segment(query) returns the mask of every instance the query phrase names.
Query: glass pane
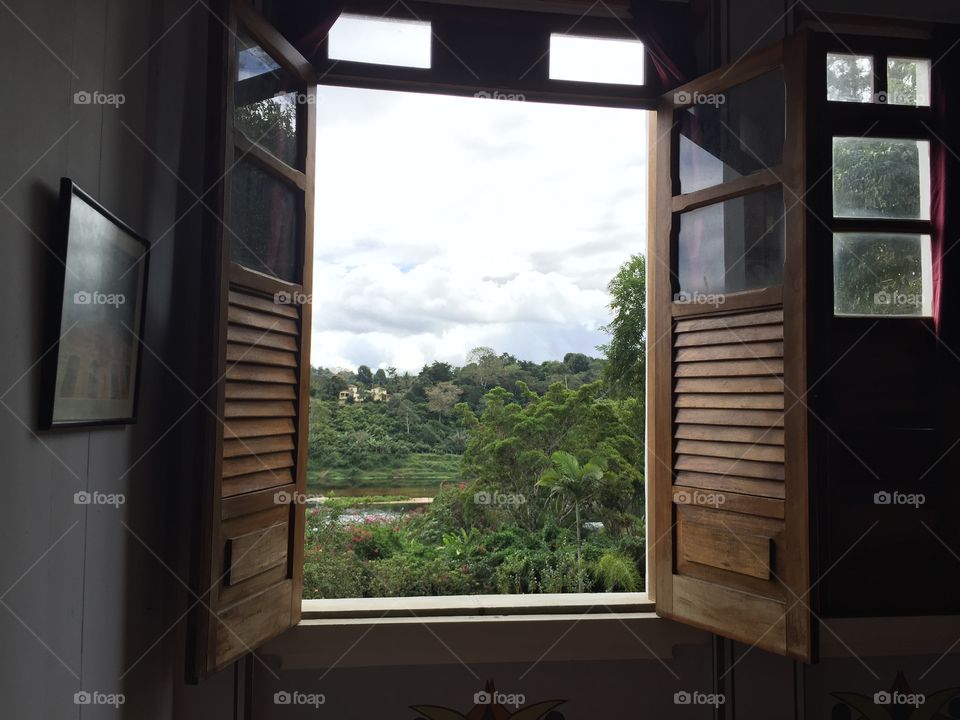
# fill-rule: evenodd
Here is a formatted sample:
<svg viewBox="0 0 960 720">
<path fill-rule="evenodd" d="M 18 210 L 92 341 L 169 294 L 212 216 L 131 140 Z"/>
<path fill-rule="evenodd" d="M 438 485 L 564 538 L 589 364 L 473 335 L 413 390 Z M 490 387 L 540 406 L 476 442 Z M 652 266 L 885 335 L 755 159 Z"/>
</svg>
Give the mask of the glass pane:
<svg viewBox="0 0 960 720">
<path fill-rule="evenodd" d="M 234 126 L 251 140 L 291 167 L 303 169 L 299 158 L 298 125 L 298 103 L 305 101 L 306 96 L 298 90 L 298 84 L 292 76 L 281 68 L 276 62 L 241 29 L 238 39 L 237 77 L 235 87 L 235 103 Z"/>
<path fill-rule="evenodd" d="M 930 214 L 930 146 L 928 141 L 879 138 L 835 137 L 833 141 L 833 182 L 834 216 L 845 217 L 929 220 Z"/>
<path fill-rule="evenodd" d="M 554 33 L 550 36 L 549 78 L 553 80 L 579 81 L 612 84 L 642 85 L 644 81 L 645 47 L 637 40 L 574 36 Z"/>
<path fill-rule="evenodd" d="M 845 233 L 834 235 L 834 306 L 836 315 L 879 315 L 932 316 L 932 269 L 930 237 L 926 235 L 906 234 L 863 234 Z"/>
<path fill-rule="evenodd" d="M 718 94 L 676 92 L 674 98 L 677 104 L 691 106 L 677 111 L 676 118 L 679 130 L 679 161 L 680 193 L 689 193 L 780 164 L 782 160 L 785 128 L 785 91 L 782 71 L 776 70 Z"/>
<path fill-rule="evenodd" d="M 329 34 L 328 59 L 427 69 L 431 67 L 432 26 L 430 22 L 377 18 L 359 15 L 342 14 L 333 26 Z"/>
<path fill-rule="evenodd" d="M 869 103 L 873 101 L 874 91 L 874 80 L 873 57 L 849 54 L 827 53 L 827 99 L 831 101 Z"/>
<path fill-rule="evenodd" d="M 254 161 L 243 159 L 234 168 L 231 175 L 231 210 L 229 228 L 232 261 L 250 269 L 269 274 L 289 281 L 298 282 L 298 234 L 298 222 L 301 214 L 302 200 L 300 193 L 261 169 Z"/>
<path fill-rule="evenodd" d="M 888 104 L 914 106 L 930 106 L 930 73 L 931 65 L 928 59 L 888 58 L 887 65 L 887 80 L 888 88 L 886 100 Z"/>
<path fill-rule="evenodd" d="M 723 304 L 722 294 L 762 288 L 782 284 L 784 255 L 784 206 L 782 188 L 776 187 L 681 214 L 678 244 L 678 276 L 681 301 Z"/>
</svg>

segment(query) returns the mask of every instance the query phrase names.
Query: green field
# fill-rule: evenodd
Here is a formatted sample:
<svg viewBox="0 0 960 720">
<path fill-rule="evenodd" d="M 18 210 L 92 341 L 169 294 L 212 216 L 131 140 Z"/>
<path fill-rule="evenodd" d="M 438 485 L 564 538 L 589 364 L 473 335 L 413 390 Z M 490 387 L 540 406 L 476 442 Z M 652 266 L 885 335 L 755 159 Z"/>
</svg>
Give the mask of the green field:
<svg viewBox="0 0 960 720">
<path fill-rule="evenodd" d="M 343 468 L 308 468 L 308 492 L 332 489 L 365 488 L 389 488 L 393 487 L 438 489 L 443 482 L 459 482 L 461 455 L 421 454 L 411 454 L 398 466 L 359 470 Z"/>
</svg>

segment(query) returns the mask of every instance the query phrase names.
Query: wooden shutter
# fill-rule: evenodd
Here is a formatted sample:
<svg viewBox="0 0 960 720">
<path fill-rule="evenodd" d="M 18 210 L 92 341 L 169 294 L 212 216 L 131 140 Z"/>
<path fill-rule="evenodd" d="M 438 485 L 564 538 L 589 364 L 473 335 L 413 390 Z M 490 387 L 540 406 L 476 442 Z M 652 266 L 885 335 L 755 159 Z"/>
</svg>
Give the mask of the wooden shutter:
<svg viewBox="0 0 960 720">
<path fill-rule="evenodd" d="M 805 37 L 797 36 L 693 82 L 663 97 L 658 113 L 656 228 L 649 259 L 651 310 L 649 330 L 652 396 L 650 426 L 653 486 L 650 521 L 657 613 L 751 645 L 805 660 L 811 657 L 810 575 L 806 388 L 804 147 Z M 683 213 L 778 187 L 784 193 L 784 283 L 724 295 L 721 303 L 677 302 L 680 217 Z M 749 81 L 772 72 L 781 71 L 785 88 L 785 140 L 780 160 L 774 167 L 755 162 L 753 170 L 683 194 L 679 176 L 678 116 L 694 98 L 748 91 Z M 736 136 L 733 127 L 712 129 L 731 133 L 731 152 L 753 154 L 750 137 Z"/>
<path fill-rule="evenodd" d="M 193 620 L 195 644 L 192 664 L 195 678 L 202 678 L 224 667 L 300 621 L 302 583 L 309 395 L 316 79 L 311 65 L 253 10 L 236 1 L 230 7 L 224 31 L 225 102 L 221 109 L 225 119 L 219 204 L 218 303 L 215 344 L 216 414 L 210 425 L 209 483 L 204 486 L 198 596 L 202 597 Z M 254 125 L 279 107 L 284 114 L 283 124 Z"/>
</svg>

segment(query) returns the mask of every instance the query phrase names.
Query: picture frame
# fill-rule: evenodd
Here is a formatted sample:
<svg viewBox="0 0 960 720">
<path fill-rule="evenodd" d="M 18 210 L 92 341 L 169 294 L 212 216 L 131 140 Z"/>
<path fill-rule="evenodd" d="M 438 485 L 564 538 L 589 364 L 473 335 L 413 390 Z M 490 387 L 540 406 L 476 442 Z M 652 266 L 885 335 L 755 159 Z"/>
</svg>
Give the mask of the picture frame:
<svg viewBox="0 0 960 720">
<path fill-rule="evenodd" d="M 48 341 L 45 345 L 43 395 L 41 399 L 41 428 L 46 429 L 85 426 L 134 424 L 137 418 L 149 257 L 149 243 L 68 178 L 61 178 L 57 225 L 56 261 L 50 274 L 51 297 L 60 296 L 51 303 L 47 327 Z"/>
</svg>

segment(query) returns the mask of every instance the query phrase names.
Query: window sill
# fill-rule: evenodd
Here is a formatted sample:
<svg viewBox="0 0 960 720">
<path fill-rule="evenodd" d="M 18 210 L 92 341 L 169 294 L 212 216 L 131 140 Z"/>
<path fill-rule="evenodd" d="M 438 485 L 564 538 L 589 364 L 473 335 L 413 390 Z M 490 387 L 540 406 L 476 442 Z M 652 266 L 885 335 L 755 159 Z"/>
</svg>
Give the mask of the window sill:
<svg viewBox="0 0 960 720">
<path fill-rule="evenodd" d="M 488 617 L 577 614 L 652 613 L 655 608 L 646 593 L 583 593 L 578 594 L 493 595 L 434 597 L 343 599 L 327 600 L 304 600 L 302 604 L 303 620 L 334 621 L 365 619 L 434 619 L 456 617 Z"/>
<path fill-rule="evenodd" d="M 263 647 L 262 655 L 273 665 L 283 670 L 387 666 L 502 663 L 617 661 L 672 657 L 675 646 L 709 643 L 710 634 L 657 617 L 645 593 L 604 595 L 472 596 L 448 598 L 409 598 L 303 602 L 304 618 L 299 625 Z"/>
</svg>

